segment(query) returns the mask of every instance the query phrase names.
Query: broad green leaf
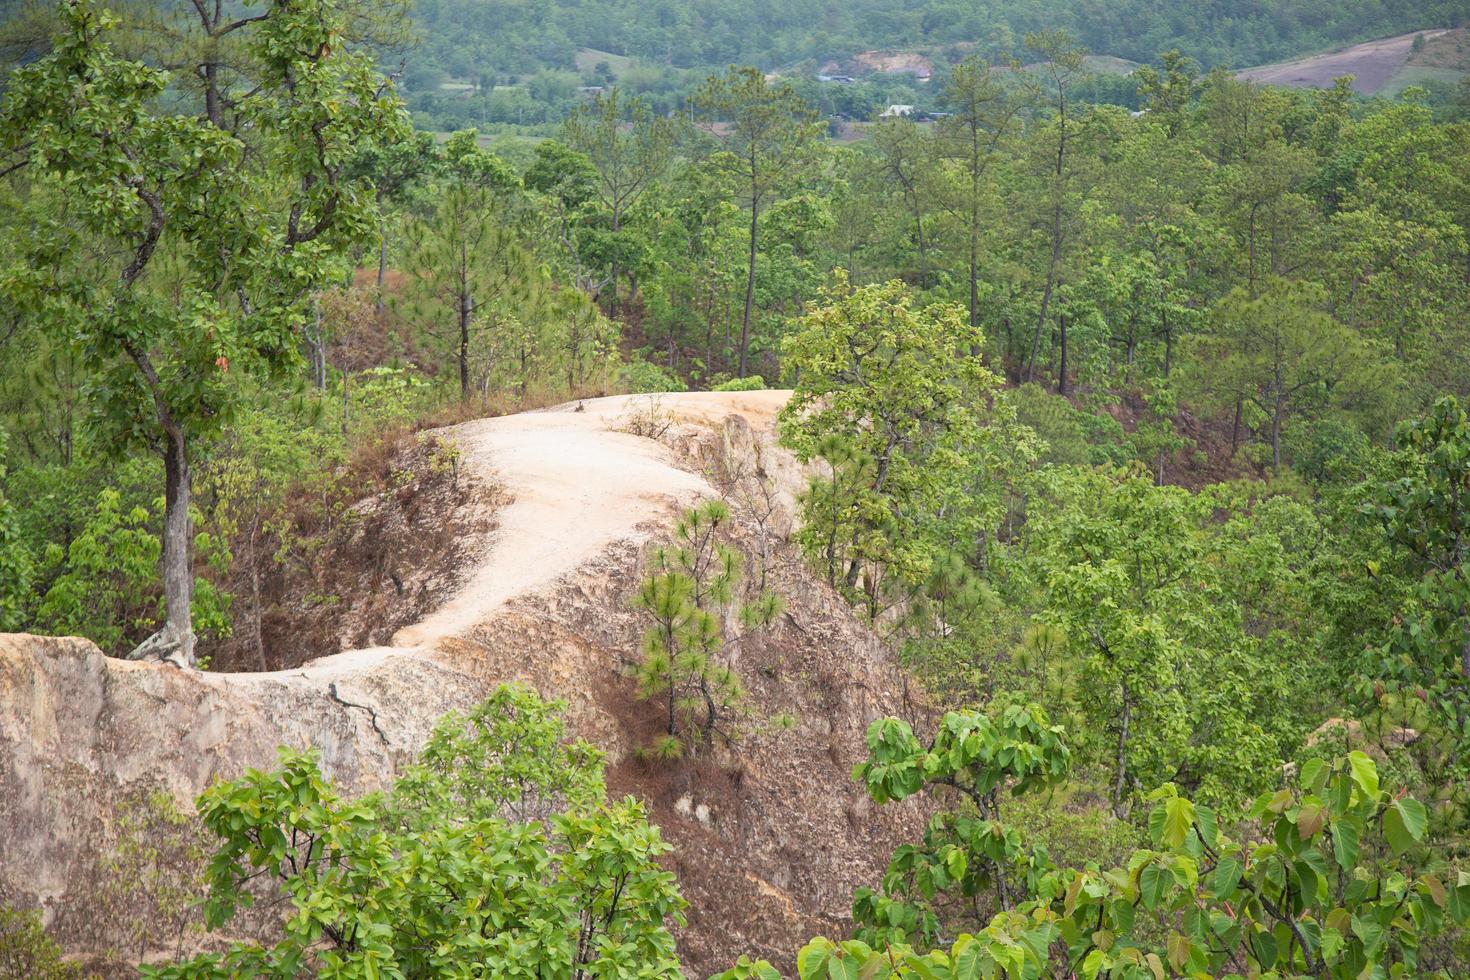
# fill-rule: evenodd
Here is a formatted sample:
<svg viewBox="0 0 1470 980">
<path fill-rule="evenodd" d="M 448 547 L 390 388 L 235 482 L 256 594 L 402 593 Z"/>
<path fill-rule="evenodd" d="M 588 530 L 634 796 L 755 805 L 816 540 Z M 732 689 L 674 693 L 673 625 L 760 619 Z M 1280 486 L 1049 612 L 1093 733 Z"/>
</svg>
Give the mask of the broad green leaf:
<svg viewBox="0 0 1470 980">
<path fill-rule="evenodd" d="M 1332 823 L 1330 828 L 1333 840 L 1334 857 L 1342 871 L 1351 871 L 1357 864 L 1360 845 L 1360 835 L 1356 824 L 1346 820 L 1337 820 Z"/>
<path fill-rule="evenodd" d="M 1372 759 L 1361 751 L 1354 751 L 1349 753 L 1348 758 L 1353 780 L 1365 796 L 1376 799 L 1379 792 L 1379 780 L 1376 765 Z"/>
<path fill-rule="evenodd" d="M 1167 892 L 1174 880 L 1172 871 L 1166 869 L 1155 863 L 1144 868 L 1140 876 L 1139 885 L 1141 897 L 1146 908 L 1151 909 L 1156 908 Z"/>
<path fill-rule="evenodd" d="M 1423 837 L 1427 826 L 1427 814 L 1422 804 L 1411 798 L 1404 798 L 1394 801 L 1383 813 L 1383 824 L 1385 835 L 1395 854 L 1400 856 Z"/>
<path fill-rule="evenodd" d="M 1162 840 L 1165 845 L 1172 848 L 1182 846 L 1195 817 L 1195 806 L 1185 798 L 1173 798 L 1164 803 L 1165 814 L 1162 831 Z"/>
<path fill-rule="evenodd" d="M 1213 873 L 1212 882 L 1213 891 L 1217 899 L 1223 900 L 1229 898 L 1235 890 L 1243 873 L 1244 868 L 1242 862 L 1233 857 L 1227 856 L 1221 858 Z"/>
</svg>

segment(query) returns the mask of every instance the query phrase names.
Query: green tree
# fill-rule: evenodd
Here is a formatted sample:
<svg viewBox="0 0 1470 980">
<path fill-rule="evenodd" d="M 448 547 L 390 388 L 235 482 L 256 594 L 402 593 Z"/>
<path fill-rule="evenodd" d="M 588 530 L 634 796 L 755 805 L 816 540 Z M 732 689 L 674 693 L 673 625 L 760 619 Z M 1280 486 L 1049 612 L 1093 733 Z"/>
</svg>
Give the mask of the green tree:
<svg viewBox="0 0 1470 980">
<path fill-rule="evenodd" d="M 944 91 L 944 100 L 953 113 L 942 119 L 937 128 L 937 138 L 947 157 L 958 163 L 962 178 L 956 200 L 949 204 L 949 210 L 961 217 L 966 234 L 969 326 L 973 330 L 980 330 L 981 252 L 986 204 L 989 194 L 988 175 L 1002 142 L 1015 129 L 1019 114 L 1027 103 L 1024 92 L 1019 95 L 1008 90 L 994 69 L 973 55 L 952 69 Z"/>
<path fill-rule="evenodd" d="M 172 978 L 259 976 L 430 976 L 478 974 L 491 965 L 499 976 L 598 978 L 667 976 L 679 972 L 669 925 L 681 923 L 683 903 L 672 877 L 655 860 L 668 849 L 636 800 L 603 803 L 601 755 L 585 743 L 564 744 L 560 702 L 544 703 L 526 688 L 503 688 L 467 716 L 451 715 L 439 722 L 422 758 L 396 782 L 391 792 L 347 801 L 323 778 L 315 754 L 282 749 L 279 768 L 216 784 L 198 800 L 204 823 L 221 841 L 209 867 L 208 925 L 219 929 L 252 899 L 251 880 L 268 878 L 293 906 L 282 935 L 269 947 L 235 941 L 224 954 L 206 954 L 172 967 L 144 967 L 145 976 Z"/>
<path fill-rule="evenodd" d="M 1236 591 L 1246 555 L 1265 561 L 1235 536 L 1233 526 L 1216 523 L 1217 500 L 1176 487 L 1158 487 L 1143 473 L 1056 471 L 1040 476 L 1048 499 L 1027 525 L 1027 549 L 1043 594 L 1039 619 L 1061 630 L 1072 658 L 1065 665 L 1087 724 L 1077 726 L 1082 757 L 1105 774 L 1114 813 L 1123 817 L 1142 789 L 1166 780 L 1188 785 L 1211 803 L 1236 799 L 1260 785 L 1289 744 L 1292 725 L 1305 724 L 1299 713 L 1282 711 L 1282 699 L 1290 687 L 1288 664 L 1274 640 L 1262 641 L 1245 632 L 1246 608 Z"/>
<path fill-rule="evenodd" d="M 962 909 L 978 911 L 980 898 L 993 890 L 993 910 L 1007 910 L 1025 896 L 1024 874 L 1016 875 L 1017 864 L 1025 864 L 1018 831 L 1002 821 L 1003 797 L 1018 796 L 1060 784 L 1070 774 L 1070 755 L 1060 726 L 1051 725 L 1044 711 L 1036 705 L 1014 705 L 986 712 L 946 712 L 928 746 L 918 741 L 908 724 L 892 717 L 874 722 L 867 731 L 868 758 L 853 773 L 877 804 L 906 800 L 922 791 L 948 787 L 968 804 L 964 809 L 942 811 L 929 820 L 922 843 L 901 845 L 892 855 L 880 891 L 858 888 L 853 903 L 859 938 L 869 942 L 934 942 L 954 928 L 954 918 L 937 899 L 960 899 Z"/>
<path fill-rule="evenodd" d="M 711 128 L 726 150 L 714 159 L 715 165 L 737 177 L 749 209 L 746 285 L 738 351 L 738 377 L 746 376 L 752 315 L 754 310 L 761 207 L 775 196 L 781 186 L 810 164 L 819 125 L 813 111 L 787 83 L 770 83 L 756 68 L 731 68 L 724 76 L 711 76 L 695 96 L 695 104 L 713 124 Z"/>
<path fill-rule="evenodd" d="M 1217 404 L 1248 405 L 1262 418 L 1273 469 L 1279 470 L 1282 462 L 1282 435 L 1291 420 L 1333 406 L 1360 412 L 1370 418 L 1391 388 L 1392 376 L 1362 338 L 1325 311 L 1325 292 L 1311 285 L 1272 279 L 1258 297 L 1237 289 L 1222 299 L 1213 310 L 1211 330 L 1195 337 L 1191 354 L 1194 370 L 1193 389 L 1214 397 Z"/>
<path fill-rule="evenodd" d="M 90 375 L 91 407 L 118 447 L 148 446 L 165 460 L 166 490 L 161 564 L 167 619 L 162 629 L 134 652 L 193 666 L 191 489 L 194 446 L 211 438 L 229 415 L 240 375 L 271 374 L 297 357 L 294 339 L 311 293 L 332 275 L 341 255 L 371 232 L 371 190 L 345 172 L 357 146 L 402 132 L 402 113 L 366 54 L 342 42 L 342 10 L 327 0 L 293 0 L 274 4 L 239 27 L 251 56 L 230 90 L 241 93 L 228 114 L 206 104 L 203 116 L 178 115 L 166 97 L 170 73 L 119 57 L 109 39 L 117 23 L 87 0 L 63 5 L 65 30 L 49 55 L 11 75 L 1 123 L 6 144 L 22 153 L 31 182 L 32 235 L 7 280 L 14 299 L 80 352 Z"/>
<path fill-rule="evenodd" d="M 801 379 L 781 415 L 782 440 L 805 461 L 830 452 L 837 468 L 834 481 L 819 476 L 806 500 L 801 540 L 809 555 L 826 554 L 833 579 L 852 591 L 867 572 L 866 595 L 870 616 L 878 612 L 878 584 L 890 568 L 899 578 L 914 583 L 923 581 L 939 543 L 921 533 L 925 514 L 948 493 L 958 493 L 975 461 L 965 459 L 985 442 L 986 401 L 999 380 L 969 354 L 981 345 L 982 336 L 969 328 L 962 308 L 944 303 L 916 309 L 913 297 L 899 280 L 852 288 L 840 270 L 816 307 L 802 317 L 783 345 L 788 370 Z"/>
<path fill-rule="evenodd" d="M 507 198 L 519 187 L 519 179 L 499 157 L 480 148 L 474 130 L 454 134 L 444 145 L 439 169 L 444 178 L 434 186 L 428 212 L 409 225 L 404 297 L 397 309 L 452 351 L 462 400 L 470 396 L 482 327 L 500 311 L 495 304 L 513 296 L 523 296 L 533 284 L 535 268 L 513 225 Z M 481 374 L 488 384 L 488 370 Z"/>
<path fill-rule="evenodd" d="M 642 584 L 633 602 L 655 621 L 643 638 L 643 658 L 637 673 L 640 694 L 644 699 L 662 698 L 666 705 L 666 735 L 650 749 L 659 756 L 672 757 L 689 748 L 712 744 L 717 736 L 730 744 L 736 735 L 731 723 L 744 698 L 743 684 L 726 651 L 727 611 L 735 604 L 740 582 L 740 555 L 722 539 L 731 513 L 723 503 L 711 500 L 691 510 L 681 518 L 675 532 L 675 544 L 655 550 L 650 563 L 652 573 Z M 771 623 L 781 610 L 781 602 L 774 593 L 762 592 L 749 602 L 739 604 L 736 619 L 743 631 L 732 642 L 739 645 L 749 633 Z"/>
<path fill-rule="evenodd" d="M 1403 424 L 1398 433 L 1406 474 L 1382 486 L 1372 508 L 1393 547 L 1407 553 L 1418 576 L 1407 608 L 1400 611 L 1386 645 L 1370 652 L 1378 661 L 1370 666 L 1369 676 L 1400 693 L 1418 697 L 1432 706 L 1437 724 L 1446 732 L 1453 759 L 1463 766 L 1470 743 L 1470 419 L 1455 398 L 1447 397 L 1438 401 L 1424 417 Z"/>
<path fill-rule="evenodd" d="M 28 542 L 22 537 L 19 516 L 13 502 L 5 495 L 6 455 L 8 439 L 5 429 L 0 426 L 0 631 L 14 631 L 21 628 L 31 598 L 34 561 Z"/>
<path fill-rule="evenodd" d="M 595 200 L 598 174 L 585 154 L 563 143 L 548 139 L 538 143 L 533 161 L 521 177 L 527 190 L 541 194 L 541 200 L 549 204 L 546 227 L 560 244 L 567 275 L 574 287 L 589 296 L 595 296 L 610 283 L 610 275 L 604 261 L 609 245 L 600 226 L 603 218 Z"/>
<path fill-rule="evenodd" d="M 1058 280 L 1070 230 L 1069 212 L 1075 210 L 1072 185 L 1075 168 L 1070 153 L 1077 127 L 1070 101 L 1071 88 L 1084 70 L 1084 52 L 1066 32 L 1056 31 L 1027 36 L 1027 47 L 1038 59 L 1044 80 L 1045 94 L 1053 114 L 1043 135 L 1036 139 L 1045 169 L 1045 202 L 1047 213 L 1049 253 L 1037 320 L 1025 374 L 1027 382 L 1033 378 L 1043 332 Z"/>
<path fill-rule="evenodd" d="M 376 143 L 365 146 L 354 163 L 354 168 L 373 183 L 378 209 L 378 235 L 379 241 L 375 304 L 380 316 L 386 308 L 385 286 L 390 250 L 389 216 L 391 208 L 403 205 L 417 185 L 430 175 L 435 159 L 433 136 L 419 131 L 409 140 Z M 324 357 L 318 356 L 319 378 L 324 372 Z"/>
<path fill-rule="evenodd" d="M 1012 909 L 1001 909 L 983 926 L 937 946 L 925 943 L 813 940 L 797 955 L 797 974 L 803 980 L 831 977 L 925 978 L 929 980 L 1017 980 L 1050 975 L 1116 978 L 1302 976 L 1344 979 L 1366 976 L 1439 975 L 1425 951 L 1428 941 L 1470 921 L 1470 880 L 1423 851 L 1428 815 L 1417 799 L 1382 786 L 1374 760 L 1359 751 L 1333 762 L 1308 761 L 1293 784 L 1264 793 L 1242 811 L 1217 811 L 1184 798 L 1171 783 L 1151 792 L 1150 848 L 1134 851 L 1123 867 L 1059 868 L 1039 851 L 1026 862 L 1027 896 Z M 778 975 L 767 962 L 744 959 L 719 980 L 774 980 Z"/>
<path fill-rule="evenodd" d="M 1195 92 L 1199 76 L 1199 66 L 1175 49 L 1163 53 L 1159 69 L 1145 64 L 1135 70 L 1139 95 L 1148 111 L 1159 115 L 1164 119 L 1170 138 L 1176 137 L 1185 124 L 1187 113 Z"/>
<path fill-rule="evenodd" d="M 925 218 L 938 181 L 937 160 L 933 151 L 932 138 L 909 118 L 900 116 L 878 121 L 869 131 L 874 159 L 883 185 L 876 193 L 887 193 L 890 185 L 896 192 L 912 224 L 912 238 L 918 262 L 914 283 L 921 288 L 932 286 L 931 268 L 934 231 L 932 226 L 926 227 Z"/>
<path fill-rule="evenodd" d="M 638 95 L 624 101 L 617 88 L 597 95 L 591 105 L 582 107 L 567 119 L 562 130 L 566 143 L 586 156 L 597 173 L 597 193 L 610 221 L 611 240 L 603 249 L 609 256 L 608 282 L 611 286 L 609 313 L 614 317 L 618 314 L 619 258 L 629 250 L 624 241 L 624 222 L 630 209 L 636 207 L 650 187 L 656 185 L 667 171 L 674 138 L 673 125 L 665 118 L 651 112 L 646 100 Z"/>
</svg>

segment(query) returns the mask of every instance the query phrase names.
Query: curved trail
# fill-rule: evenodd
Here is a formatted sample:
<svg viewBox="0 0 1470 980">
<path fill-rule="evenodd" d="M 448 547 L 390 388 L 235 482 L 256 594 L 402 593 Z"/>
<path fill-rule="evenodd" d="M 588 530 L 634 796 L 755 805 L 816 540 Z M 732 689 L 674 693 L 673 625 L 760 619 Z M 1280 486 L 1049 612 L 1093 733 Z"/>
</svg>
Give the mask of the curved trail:
<svg viewBox="0 0 1470 980">
<path fill-rule="evenodd" d="M 677 422 L 717 423 L 732 414 L 743 415 L 755 429 L 770 426 L 790 391 L 616 396 L 569 403 L 546 410 L 472 421 L 437 432 L 460 449 L 465 472 L 506 490 L 512 501 L 496 513 L 497 525 L 488 546 L 455 595 L 421 622 L 398 631 L 389 646 L 349 651 L 322 658 L 292 670 L 251 674 L 200 674 L 222 683 L 305 680 L 318 684 L 355 674 L 395 656 L 425 654 L 443 639 L 462 636 L 488 620 L 511 599 L 545 590 L 616 542 L 635 536 L 639 527 L 714 491 L 704 479 L 676 466 L 671 450 L 657 441 L 618 430 L 634 417 L 654 411 Z"/>
</svg>

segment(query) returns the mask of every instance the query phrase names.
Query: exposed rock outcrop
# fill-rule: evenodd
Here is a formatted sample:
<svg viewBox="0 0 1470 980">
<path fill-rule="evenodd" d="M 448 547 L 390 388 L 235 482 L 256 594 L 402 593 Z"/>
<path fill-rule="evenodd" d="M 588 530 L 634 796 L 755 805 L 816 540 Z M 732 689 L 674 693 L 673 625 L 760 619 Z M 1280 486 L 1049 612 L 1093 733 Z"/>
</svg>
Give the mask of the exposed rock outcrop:
<svg viewBox="0 0 1470 980">
<path fill-rule="evenodd" d="M 444 433 L 464 451 L 464 465 L 488 472 L 510 496 L 488 550 L 459 595 L 422 623 L 399 632 L 390 647 L 353 651 L 269 675 L 192 673 L 105 658 L 85 640 L 0 635 L 0 900 L 43 906 L 64 940 L 82 947 L 119 800 L 146 786 L 188 801 L 213 780 L 272 763 L 277 745 L 317 746 L 330 777 L 354 792 L 380 787 L 417 750 L 440 713 L 473 704 L 504 680 L 525 680 L 546 696 L 567 699 L 570 727 L 610 752 L 610 790 L 642 796 L 676 849 L 670 860 L 692 905 L 681 944 L 690 975 L 706 975 L 745 951 L 785 960 L 811 932 L 841 930 L 853 886 L 875 882 L 895 842 L 915 834 L 921 815 L 912 807 L 873 808 L 850 778 L 869 721 L 885 713 L 912 715 L 905 680 L 837 595 L 806 572 L 786 542 L 802 469 L 776 444 L 770 430 L 784 392 L 605 399 L 459 426 Z M 644 763 L 632 751 L 657 728 L 657 709 L 638 701 L 628 676 L 645 622 L 629 605 L 648 546 L 665 535 L 680 508 L 717 494 L 733 505 L 741 546 L 787 603 L 784 616 L 737 653 L 756 718 L 790 711 L 794 728 L 752 734 L 733 751 L 676 763 Z"/>
</svg>

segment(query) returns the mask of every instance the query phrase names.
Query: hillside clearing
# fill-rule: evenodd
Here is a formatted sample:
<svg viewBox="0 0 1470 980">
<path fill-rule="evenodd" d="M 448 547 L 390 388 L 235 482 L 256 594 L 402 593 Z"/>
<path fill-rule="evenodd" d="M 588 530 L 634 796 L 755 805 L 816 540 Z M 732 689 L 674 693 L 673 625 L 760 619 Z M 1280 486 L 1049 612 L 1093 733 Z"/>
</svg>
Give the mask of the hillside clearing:
<svg viewBox="0 0 1470 980">
<path fill-rule="evenodd" d="M 1303 88 L 1329 88 L 1337 77 L 1353 75 L 1355 91 L 1368 95 L 1380 93 L 1411 59 L 1415 38 L 1423 36 L 1427 44 L 1449 32 L 1443 30 L 1414 32 L 1356 45 L 1336 51 L 1247 69 L 1238 73 L 1238 77 L 1264 84 Z"/>
</svg>

